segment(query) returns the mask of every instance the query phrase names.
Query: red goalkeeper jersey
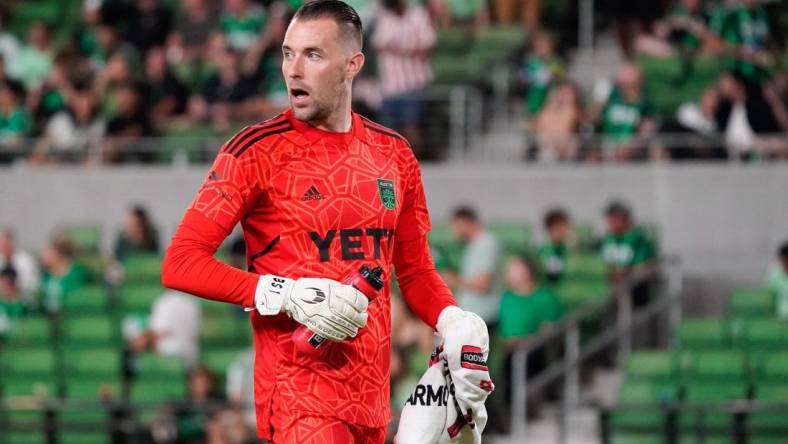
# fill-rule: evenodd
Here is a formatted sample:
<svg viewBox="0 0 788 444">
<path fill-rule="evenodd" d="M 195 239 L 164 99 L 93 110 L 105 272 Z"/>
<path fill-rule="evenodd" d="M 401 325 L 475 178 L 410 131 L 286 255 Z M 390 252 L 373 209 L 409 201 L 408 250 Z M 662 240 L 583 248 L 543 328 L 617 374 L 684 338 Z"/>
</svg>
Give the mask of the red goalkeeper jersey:
<svg viewBox="0 0 788 444">
<path fill-rule="evenodd" d="M 291 278 L 320 277 L 340 280 L 364 264 L 383 267 L 387 280 L 395 266 L 402 294 L 415 313 L 433 327 L 441 310 L 455 301 L 434 268 L 425 237 L 430 226 L 419 166 L 407 142 L 400 135 L 359 115 L 353 114 L 351 131 L 342 134 L 324 131 L 297 120 L 289 112 L 245 129 L 224 144 L 172 240 L 165 259 L 162 278 L 164 285 L 204 297 L 251 307 L 260 274 L 272 274 Z M 259 436 L 270 437 L 270 418 L 273 408 L 335 417 L 347 422 L 372 427 L 385 426 L 389 418 L 390 292 L 388 284 L 380 296 L 369 305 L 369 322 L 353 340 L 327 344 L 317 358 L 297 354 L 290 335 L 300 325 L 285 315 L 263 316 L 251 311 L 255 351 L 254 387 Z M 237 270 L 214 259 L 212 255 L 238 222 L 242 224 L 247 250 L 248 271 Z"/>
</svg>

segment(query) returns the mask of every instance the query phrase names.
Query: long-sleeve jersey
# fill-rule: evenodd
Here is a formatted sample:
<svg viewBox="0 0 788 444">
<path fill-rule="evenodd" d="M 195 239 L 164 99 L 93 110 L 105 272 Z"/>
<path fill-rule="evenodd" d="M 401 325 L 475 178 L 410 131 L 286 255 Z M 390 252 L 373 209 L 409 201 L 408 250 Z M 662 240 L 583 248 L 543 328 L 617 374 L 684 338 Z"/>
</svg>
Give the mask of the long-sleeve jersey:
<svg viewBox="0 0 788 444">
<path fill-rule="evenodd" d="M 399 286 L 407 303 L 423 321 L 433 328 L 442 309 L 455 303 L 452 294 L 435 270 L 426 237 L 430 226 L 419 166 L 406 140 L 392 131 L 354 113 L 349 133 L 326 132 L 295 119 L 289 111 L 270 120 L 245 128 L 224 144 L 171 241 L 165 257 L 162 277 L 163 285 L 206 298 L 252 307 L 260 275 L 271 274 L 292 278 L 321 277 L 340 281 L 362 265 L 381 266 L 387 281 L 395 267 Z M 255 350 L 254 381 L 258 436 L 270 438 L 273 403 L 290 410 L 339 418 L 346 422 L 373 427 L 383 427 L 389 420 L 390 294 L 388 284 L 380 296 L 370 303 L 368 323 L 354 339 L 326 344 L 316 358 L 297 354 L 290 335 L 300 325 L 284 314 L 263 317 L 253 310 L 250 314 Z M 239 221 L 242 225 L 247 251 L 248 271 L 239 270 L 214 259 L 213 254 Z"/>
</svg>

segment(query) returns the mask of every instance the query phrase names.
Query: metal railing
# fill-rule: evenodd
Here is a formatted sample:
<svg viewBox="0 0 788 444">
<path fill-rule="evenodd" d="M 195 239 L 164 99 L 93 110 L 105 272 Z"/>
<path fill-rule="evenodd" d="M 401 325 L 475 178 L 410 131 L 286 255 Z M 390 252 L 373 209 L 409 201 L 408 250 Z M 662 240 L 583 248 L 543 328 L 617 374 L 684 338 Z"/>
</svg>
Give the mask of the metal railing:
<svg viewBox="0 0 788 444">
<path fill-rule="evenodd" d="M 513 350 L 511 380 L 512 398 L 510 416 L 511 433 L 523 437 L 527 430 L 527 404 L 529 399 L 545 390 L 548 386 L 557 382 L 563 382 L 563 391 L 560 406 L 559 443 L 567 443 L 568 411 L 583 404 L 580 398 L 580 370 L 582 365 L 592 357 L 607 347 L 616 346 L 618 363 L 623 363 L 631 351 L 633 332 L 637 327 L 664 315 L 668 325 L 666 330 L 668 342 L 672 344 L 676 341 L 672 336 L 681 320 L 682 273 L 678 258 L 670 257 L 661 261 L 657 297 L 643 308 L 633 311 L 630 298 L 631 282 L 615 285 L 606 299 L 593 301 L 577 310 L 548 330 L 544 330 L 516 345 Z M 534 351 L 556 340 L 561 339 L 564 349 L 563 356 L 549 365 L 542 371 L 531 378 L 526 378 L 529 356 Z M 615 312 L 615 325 L 603 330 L 581 344 L 581 325 L 588 321 L 597 320 L 611 311 Z"/>
</svg>

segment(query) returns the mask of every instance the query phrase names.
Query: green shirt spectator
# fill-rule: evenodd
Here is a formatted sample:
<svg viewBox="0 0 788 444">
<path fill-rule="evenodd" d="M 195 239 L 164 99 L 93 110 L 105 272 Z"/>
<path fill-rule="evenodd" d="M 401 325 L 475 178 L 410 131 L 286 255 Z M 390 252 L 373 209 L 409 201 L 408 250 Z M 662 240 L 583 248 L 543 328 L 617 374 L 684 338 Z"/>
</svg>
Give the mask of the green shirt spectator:
<svg viewBox="0 0 788 444">
<path fill-rule="evenodd" d="M 603 239 L 602 244 L 602 254 L 605 261 L 609 266 L 619 268 L 626 268 L 642 264 L 655 259 L 655 248 L 649 236 L 642 228 L 636 227 L 632 227 L 620 234 L 612 233 L 607 234 Z"/>
<path fill-rule="evenodd" d="M 16 106 L 9 112 L 0 111 L 0 142 L 17 139 L 24 136 L 29 130 L 31 126 L 30 120 L 24 109 L 20 106 Z"/>
<path fill-rule="evenodd" d="M 520 294 L 510 290 L 505 290 L 502 295 L 500 308 L 499 329 L 499 334 L 505 338 L 523 337 L 536 333 L 544 323 L 555 322 L 563 316 L 563 309 L 556 295 L 546 287 L 538 287 L 529 294 Z"/>
<path fill-rule="evenodd" d="M 618 88 L 614 88 L 609 97 L 602 111 L 602 132 L 607 139 L 614 142 L 626 142 L 636 135 L 643 120 L 653 115 L 653 109 L 650 103 L 642 94 L 636 99 L 627 99 Z"/>
<path fill-rule="evenodd" d="M 228 8 L 222 15 L 220 21 L 220 26 L 227 38 L 228 46 L 232 49 L 238 51 L 245 51 L 251 48 L 266 25 L 267 19 L 265 11 L 262 7 L 253 5 L 247 0 L 237 0 L 232 2 L 234 4 L 232 8 Z"/>
<path fill-rule="evenodd" d="M 740 49 L 745 49 L 754 53 L 765 51 L 770 32 L 766 11 L 761 5 L 757 4 L 750 7 L 741 4 L 729 11 L 723 20 L 719 31 L 722 38 L 726 43 Z M 726 64 L 728 69 L 738 72 L 753 80 L 761 80 L 767 76 L 768 72 L 765 66 L 734 56 L 726 58 Z"/>
<path fill-rule="evenodd" d="M 47 273 L 44 274 L 42 283 L 43 297 L 43 304 L 45 309 L 50 312 L 56 312 L 61 310 L 65 299 L 74 291 L 79 289 L 86 285 L 88 280 L 88 275 L 86 271 L 80 264 L 72 263 L 65 273 L 66 274 L 58 275 Z"/>
<path fill-rule="evenodd" d="M 562 242 L 556 243 L 549 240 L 541 245 L 538 252 L 539 258 L 547 280 L 551 284 L 560 282 L 564 275 L 568 250 L 566 244 Z"/>
<path fill-rule="evenodd" d="M 564 70 L 561 62 L 554 54 L 554 44 L 552 35 L 543 31 L 537 31 L 532 38 L 533 53 L 526 57 L 522 69 L 522 73 L 528 86 L 527 101 L 527 107 L 529 114 L 534 115 L 540 110 L 545 102 L 551 86 L 555 83 L 556 79 L 564 75 Z"/>
<path fill-rule="evenodd" d="M 12 327 L 13 321 L 23 315 L 25 311 L 25 306 L 19 298 L 19 294 L 17 286 L 17 274 L 15 269 L 9 266 L 7 266 L 0 271 L 0 338 L 6 336 Z"/>
<path fill-rule="evenodd" d="M 480 10 L 486 6 L 486 2 L 483 0 L 447 0 L 448 7 L 453 20 L 466 21 L 472 20 Z"/>
</svg>

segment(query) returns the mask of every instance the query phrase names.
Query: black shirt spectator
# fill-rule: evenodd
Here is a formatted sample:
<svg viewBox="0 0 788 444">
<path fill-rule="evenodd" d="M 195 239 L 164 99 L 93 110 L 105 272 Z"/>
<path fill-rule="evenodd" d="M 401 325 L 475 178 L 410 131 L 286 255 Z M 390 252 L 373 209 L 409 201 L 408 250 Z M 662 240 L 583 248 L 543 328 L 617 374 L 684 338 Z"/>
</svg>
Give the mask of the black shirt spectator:
<svg viewBox="0 0 788 444">
<path fill-rule="evenodd" d="M 128 24 L 127 35 L 127 39 L 143 53 L 156 46 L 162 46 L 165 42 L 173 26 L 173 17 L 171 11 L 167 8 L 159 4 L 159 0 L 136 0 L 135 7 L 131 9 Z"/>
</svg>

